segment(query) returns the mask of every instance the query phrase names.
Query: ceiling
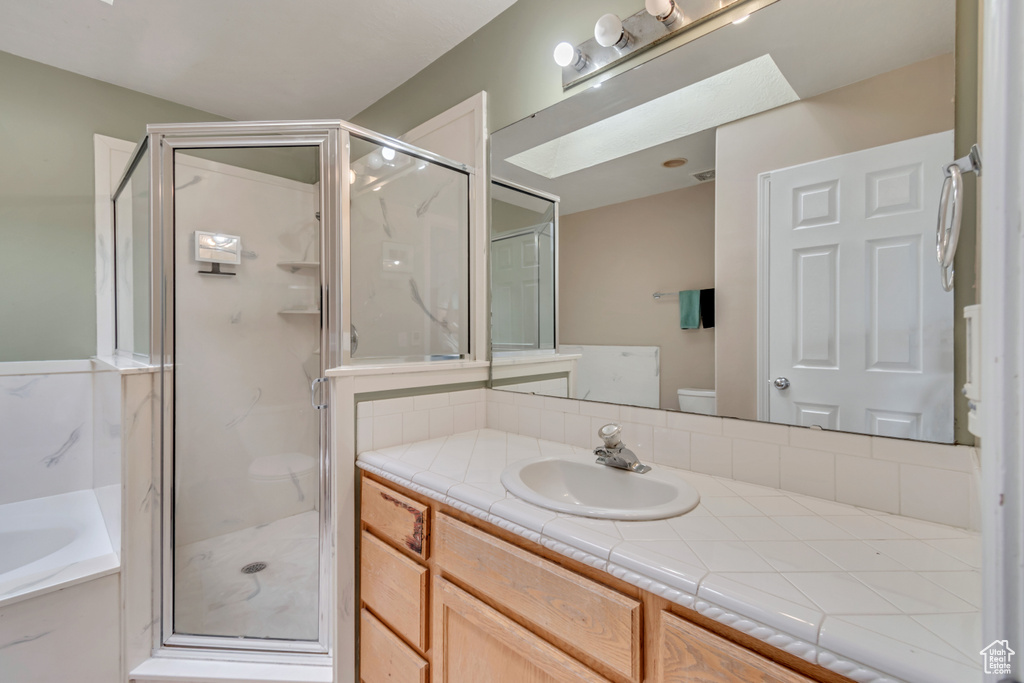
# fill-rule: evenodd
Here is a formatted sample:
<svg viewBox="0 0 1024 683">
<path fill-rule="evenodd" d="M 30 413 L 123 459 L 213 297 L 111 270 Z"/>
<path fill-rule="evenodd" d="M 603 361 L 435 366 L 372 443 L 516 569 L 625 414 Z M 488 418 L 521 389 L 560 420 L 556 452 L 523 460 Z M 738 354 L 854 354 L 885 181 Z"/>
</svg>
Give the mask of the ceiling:
<svg viewBox="0 0 1024 683">
<path fill-rule="evenodd" d="M 551 179 L 516 166 L 511 158 L 606 119 L 641 109 L 640 105 L 705 80 L 754 59 L 769 55 L 799 98 L 804 99 L 954 50 L 955 0 L 782 0 L 754 13 L 742 24 L 729 25 L 684 45 L 492 134 L 492 172 L 494 176 L 560 196 L 560 213 L 564 215 L 687 187 L 700 182 L 691 174 L 715 167 L 715 127 L 630 153 Z M 670 170 L 660 165 L 671 158 L 686 158 L 690 163 Z M 602 147 L 602 141 L 594 137 L 592 145 Z"/>
<path fill-rule="evenodd" d="M 514 0 L 159 0 L 51 0 L 0 0 L 0 50 L 36 61 L 237 120 L 270 120 L 316 118 L 351 118 L 407 80 L 513 4 Z"/>
</svg>

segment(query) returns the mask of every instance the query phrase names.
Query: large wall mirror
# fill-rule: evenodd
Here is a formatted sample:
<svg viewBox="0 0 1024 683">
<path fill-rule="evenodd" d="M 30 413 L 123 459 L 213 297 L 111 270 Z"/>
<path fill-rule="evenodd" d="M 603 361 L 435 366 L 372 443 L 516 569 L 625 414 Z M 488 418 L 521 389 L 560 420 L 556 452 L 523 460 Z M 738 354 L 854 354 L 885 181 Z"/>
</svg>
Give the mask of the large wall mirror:
<svg viewBox="0 0 1024 683">
<path fill-rule="evenodd" d="M 508 354 L 554 352 L 578 357 L 575 375 L 503 388 L 592 400 L 948 443 L 954 441 L 954 412 L 965 410 L 954 382 L 954 358 L 964 354 L 955 326 L 954 294 L 943 289 L 934 255 L 934 233 L 944 165 L 954 159 L 954 62 L 956 2 L 946 0 L 779 0 L 751 14 L 492 134 L 493 203 L 492 292 L 496 363 Z M 550 258 L 557 285 L 544 285 L 542 258 Z M 544 325 L 557 309 L 557 330 L 551 336 Z M 974 244 L 969 239 L 959 247 L 972 259 Z"/>
</svg>

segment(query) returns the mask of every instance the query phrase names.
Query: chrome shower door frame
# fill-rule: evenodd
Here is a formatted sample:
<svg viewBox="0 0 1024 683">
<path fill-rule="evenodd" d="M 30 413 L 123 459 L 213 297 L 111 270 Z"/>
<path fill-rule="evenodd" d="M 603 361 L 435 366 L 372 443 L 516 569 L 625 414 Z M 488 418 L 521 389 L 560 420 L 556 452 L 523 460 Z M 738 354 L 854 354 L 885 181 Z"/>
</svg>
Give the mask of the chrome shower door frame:
<svg viewBox="0 0 1024 683">
<path fill-rule="evenodd" d="M 173 551 L 174 497 L 174 154 L 176 150 L 221 148 L 317 147 L 319 156 L 320 185 L 319 202 L 320 220 L 321 346 L 321 377 L 336 361 L 336 315 L 341 301 L 333 293 L 341 290 L 336 281 L 340 269 L 334 263 L 340 250 L 341 215 L 339 189 L 342 132 L 338 121 L 307 121 L 299 122 L 275 122 L 157 125 L 148 127 L 149 145 L 154 166 L 152 191 L 154 238 L 154 278 L 154 340 L 153 358 L 160 358 L 161 371 L 159 378 L 161 401 L 159 478 L 162 503 L 159 540 L 159 557 L 155 564 L 154 585 L 160 587 L 158 604 L 153 605 L 160 616 L 160 632 L 155 646 L 180 657 L 235 658 L 241 650 L 259 658 L 283 662 L 328 663 L 331 650 L 333 587 L 331 465 L 330 456 L 330 420 L 326 410 L 319 411 L 320 429 L 319 476 L 319 568 L 318 637 L 316 641 L 177 634 L 174 630 L 174 555 Z"/>
<path fill-rule="evenodd" d="M 504 352 L 520 355 L 549 355 L 558 353 L 560 326 L 559 257 L 560 241 L 559 237 L 560 221 L 560 196 L 532 188 L 506 179 L 491 176 L 491 183 L 553 203 L 552 229 L 553 257 L 552 271 L 553 283 L 553 348 L 549 350 L 544 350 L 520 352 Z M 493 270 L 489 266 L 488 292 L 493 292 Z M 493 366 L 494 353 L 492 332 L 490 339 L 489 357 Z M 488 229 L 488 241 L 492 241 L 493 237 Z M 489 307 L 494 307 L 491 301 Z"/>
</svg>

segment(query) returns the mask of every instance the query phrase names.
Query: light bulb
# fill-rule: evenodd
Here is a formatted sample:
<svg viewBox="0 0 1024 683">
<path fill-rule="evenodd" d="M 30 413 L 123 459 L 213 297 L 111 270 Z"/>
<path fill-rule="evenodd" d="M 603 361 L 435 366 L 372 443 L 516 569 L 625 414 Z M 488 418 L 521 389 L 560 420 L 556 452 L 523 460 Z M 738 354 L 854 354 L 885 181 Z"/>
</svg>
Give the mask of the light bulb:
<svg viewBox="0 0 1024 683">
<path fill-rule="evenodd" d="M 657 18 L 665 16 L 673 9 L 674 3 L 670 0 L 645 0 L 645 8 L 649 14 Z"/>
<path fill-rule="evenodd" d="M 645 5 L 646 11 L 671 30 L 676 28 L 682 23 L 682 15 L 674 0 L 646 0 Z"/>
<path fill-rule="evenodd" d="M 394 149 L 387 147 L 383 147 L 381 150 L 381 154 L 385 160 L 390 161 L 394 159 L 396 155 L 396 153 Z"/>
<path fill-rule="evenodd" d="M 615 46 L 619 47 L 618 43 L 624 43 L 626 37 L 624 33 L 621 21 L 615 14 L 608 13 L 602 16 L 595 25 L 594 35 L 598 44 L 604 47 L 610 47 Z"/>
<path fill-rule="evenodd" d="M 380 169 L 384 162 L 381 154 L 375 151 L 367 157 L 367 164 L 370 168 L 375 170 Z"/>
<path fill-rule="evenodd" d="M 554 60 L 560 67 L 565 67 L 572 63 L 576 55 L 576 50 L 569 42 L 561 42 L 556 47 L 553 54 Z"/>
<path fill-rule="evenodd" d="M 354 184 L 356 181 L 356 173 L 354 169 L 350 169 L 350 184 Z"/>
</svg>

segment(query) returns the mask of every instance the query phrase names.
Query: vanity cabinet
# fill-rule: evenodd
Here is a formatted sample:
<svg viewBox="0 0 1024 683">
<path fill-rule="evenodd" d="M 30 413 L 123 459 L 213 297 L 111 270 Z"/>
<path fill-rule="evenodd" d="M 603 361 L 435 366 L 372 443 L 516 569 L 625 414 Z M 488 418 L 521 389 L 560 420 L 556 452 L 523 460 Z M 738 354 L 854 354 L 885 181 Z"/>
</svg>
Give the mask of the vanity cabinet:
<svg viewBox="0 0 1024 683">
<path fill-rule="evenodd" d="M 433 660 L 434 664 L 433 683 L 501 683 L 526 681 L 533 683 L 608 683 L 608 679 L 600 676 L 540 637 L 439 576 L 434 578 Z"/>
<path fill-rule="evenodd" d="M 451 508 L 363 473 L 361 478 L 360 677 L 363 683 L 502 683 L 507 682 L 716 683 L 851 683 L 846 679 L 665 600 Z"/>
<path fill-rule="evenodd" d="M 657 630 L 658 659 L 660 667 L 657 683 L 681 683 L 688 682 L 711 683 L 814 683 L 812 679 L 797 673 L 669 612 L 663 611 L 660 615 L 660 626 Z"/>
</svg>

